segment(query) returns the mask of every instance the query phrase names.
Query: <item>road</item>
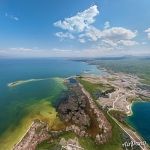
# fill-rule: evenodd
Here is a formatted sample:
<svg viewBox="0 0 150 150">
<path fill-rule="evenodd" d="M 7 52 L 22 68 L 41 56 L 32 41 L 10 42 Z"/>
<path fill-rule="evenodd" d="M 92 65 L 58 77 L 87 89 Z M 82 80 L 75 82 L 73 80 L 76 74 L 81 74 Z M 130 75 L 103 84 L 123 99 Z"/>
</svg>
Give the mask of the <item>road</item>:
<svg viewBox="0 0 150 150">
<path fill-rule="evenodd" d="M 112 118 L 121 129 L 130 137 L 133 142 L 138 143 L 143 143 L 143 141 L 137 134 L 137 133 L 126 127 L 118 121 L 112 116 L 111 116 L 109 112 L 110 110 L 114 110 L 115 106 L 115 104 L 118 100 L 124 96 L 126 95 L 122 95 L 120 96 L 119 94 L 120 90 L 121 92 L 120 87 L 117 92 L 118 92 L 118 96 L 116 98 L 113 103 L 113 108 L 111 108 L 107 111 L 107 115 L 108 114 L 110 118 Z M 90 100 L 91 101 L 93 101 L 94 102 L 91 97 L 89 93 L 84 89 L 83 85 L 80 84 L 81 87 L 83 92 Z M 150 150 L 148 145 L 147 144 L 145 145 L 139 145 L 142 150 Z"/>
<path fill-rule="evenodd" d="M 107 112 L 107 113 L 116 123 L 131 139 L 133 142 L 142 143 L 143 141 L 137 134 L 130 129 L 126 127 L 120 123 L 119 124 L 119 120 L 118 122 L 114 117 L 110 115 L 109 111 L 111 110 L 115 110 L 115 103 L 124 96 L 124 95 L 120 97 L 119 92 L 120 92 L 120 88 L 117 92 L 118 92 L 118 96 L 116 98 L 113 102 L 113 108 L 110 108 Z M 142 150 L 149 150 L 148 146 L 144 145 L 143 147 L 143 145 L 139 145 Z"/>
<path fill-rule="evenodd" d="M 116 123 L 131 139 L 133 142 L 138 143 L 143 143 L 143 141 L 137 134 L 137 133 L 126 127 L 120 123 L 113 117 L 111 116 L 109 112 L 111 109 L 107 111 L 107 113 Z M 142 150 L 150 150 L 148 147 L 148 145 L 139 145 Z"/>
</svg>

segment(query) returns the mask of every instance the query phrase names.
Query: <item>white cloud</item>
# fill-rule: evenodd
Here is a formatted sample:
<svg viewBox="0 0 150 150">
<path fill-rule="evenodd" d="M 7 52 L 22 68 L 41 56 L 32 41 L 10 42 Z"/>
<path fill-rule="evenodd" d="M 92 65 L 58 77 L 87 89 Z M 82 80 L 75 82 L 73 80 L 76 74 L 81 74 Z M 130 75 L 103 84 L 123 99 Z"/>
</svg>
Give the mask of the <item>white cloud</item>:
<svg viewBox="0 0 150 150">
<path fill-rule="evenodd" d="M 61 49 L 56 48 L 52 49 L 52 51 L 57 52 L 72 52 L 72 50 L 68 49 Z"/>
<path fill-rule="evenodd" d="M 123 40 L 115 41 L 108 39 L 104 39 L 102 40 L 101 40 L 99 44 L 103 47 L 114 50 L 121 49 L 125 49 L 125 47 L 127 47 L 134 46 L 138 44 L 139 43 L 133 40 Z"/>
<path fill-rule="evenodd" d="M 99 13 L 99 11 L 96 5 L 95 5 L 91 6 L 91 7 L 87 9 L 82 12 L 78 12 L 75 16 L 68 18 L 66 18 L 62 21 L 60 20 L 54 23 L 54 26 L 58 27 L 64 30 L 66 30 L 74 32 L 83 32 L 87 27 L 95 22 L 95 18 Z"/>
<path fill-rule="evenodd" d="M 19 18 L 15 16 L 11 15 L 7 13 L 5 13 L 5 17 L 6 17 L 12 20 L 19 21 Z"/>
<path fill-rule="evenodd" d="M 110 28 L 110 22 L 108 21 L 107 20 L 104 24 L 104 29 L 106 29 Z"/>
<path fill-rule="evenodd" d="M 147 34 L 148 39 L 150 39 L 150 28 L 146 29 L 145 31 Z"/>
<path fill-rule="evenodd" d="M 56 33 L 56 36 L 62 38 L 76 39 L 77 40 L 84 45 L 83 47 L 89 46 L 88 48 L 84 50 L 80 50 L 80 52 L 78 52 L 79 56 L 83 57 L 90 56 L 100 56 L 104 54 L 108 55 L 110 54 L 112 55 L 115 50 L 115 54 L 118 53 L 125 52 L 125 50 L 131 50 L 130 47 L 135 46 L 139 44 L 135 39 L 137 35 L 138 32 L 124 27 L 112 27 L 111 28 L 109 20 L 104 23 L 104 27 L 101 29 L 97 27 L 94 26 L 95 20 L 96 22 L 95 18 L 99 13 L 98 6 L 94 5 L 82 12 L 77 13 L 75 16 L 68 18 L 63 19 L 65 20 L 60 20 L 54 23 L 54 26 L 67 31 L 64 33 L 65 32 L 60 32 Z M 149 33 L 149 39 L 150 37 L 150 27 L 149 29 L 144 31 Z M 74 51 L 70 52 L 67 53 L 72 53 L 69 55 L 74 55 L 72 54 L 76 52 Z M 77 57 L 77 52 L 76 55 Z"/>
<path fill-rule="evenodd" d="M 138 42 L 131 40 L 121 40 L 116 43 L 123 45 L 124 46 L 131 46 L 138 45 Z"/>
<path fill-rule="evenodd" d="M 68 38 L 71 39 L 75 39 L 75 38 L 71 33 L 67 32 L 59 32 L 55 33 L 56 36 L 62 39 Z"/>
<path fill-rule="evenodd" d="M 10 50 L 14 51 L 27 52 L 34 50 L 31 48 L 25 48 L 21 47 L 19 48 L 10 48 Z"/>
<path fill-rule="evenodd" d="M 113 27 L 108 29 L 100 30 L 96 28 L 93 26 L 89 26 L 85 31 L 85 32 L 79 35 L 79 39 L 80 38 L 84 39 L 84 41 L 97 41 L 103 43 L 106 47 L 106 44 L 108 48 L 108 45 L 113 47 L 117 46 L 116 47 L 121 45 L 124 46 L 132 46 L 137 45 L 137 42 L 132 40 L 133 39 L 136 37 L 137 33 L 137 31 L 132 31 L 128 29 L 121 27 Z"/>
<path fill-rule="evenodd" d="M 102 37 L 111 39 L 116 40 L 126 39 L 129 40 L 135 38 L 137 34 L 137 31 L 132 31 L 128 29 L 121 27 L 111 27 L 113 28 L 106 29 L 102 31 Z"/>
<path fill-rule="evenodd" d="M 1 49 L 0 50 L 0 57 L 12 57 L 16 58 L 16 57 L 20 58 L 35 57 L 99 57 L 116 56 L 130 55 L 139 56 L 150 56 L 150 53 L 149 48 L 145 48 L 143 52 L 139 46 L 139 49 L 123 48 L 125 49 L 115 49 L 115 53 L 114 54 L 114 49 L 100 45 L 90 48 L 91 47 L 84 49 L 61 49 L 57 48 L 51 49 L 45 49 L 19 48 Z"/>
<path fill-rule="evenodd" d="M 67 30 L 67 32 L 63 33 L 64 32 L 59 32 L 55 34 L 58 37 L 62 39 L 63 38 L 75 39 L 75 36 L 81 44 L 82 43 L 86 43 L 87 41 L 100 42 L 101 45 L 116 47 L 119 46 L 133 46 L 137 44 L 137 42 L 133 40 L 137 35 L 137 31 L 132 31 L 132 30 L 121 27 L 111 27 L 110 29 L 110 22 L 108 21 L 104 23 L 104 29 L 101 30 L 95 27 L 94 27 L 93 23 L 95 22 L 95 18 L 99 13 L 98 7 L 95 5 L 94 5 L 82 12 L 76 13 L 78 14 L 74 16 L 69 18 L 66 18 L 62 21 L 60 20 L 54 23 L 54 26 L 58 27 L 64 30 Z"/>
<path fill-rule="evenodd" d="M 104 46 L 105 45 L 107 47 L 116 47 L 117 45 L 117 43 L 112 41 L 112 40 L 107 39 L 105 40 L 106 39 L 102 40 L 102 44 L 100 44 Z"/>
<path fill-rule="evenodd" d="M 100 38 L 102 37 L 102 32 L 98 29 L 93 26 L 89 26 L 85 31 L 85 32 L 79 35 L 79 37 L 83 37 L 88 38 L 88 40 L 92 41 L 96 41 Z"/>
<path fill-rule="evenodd" d="M 79 42 L 81 43 L 85 43 L 86 42 L 85 39 L 81 38 L 79 38 Z"/>
</svg>

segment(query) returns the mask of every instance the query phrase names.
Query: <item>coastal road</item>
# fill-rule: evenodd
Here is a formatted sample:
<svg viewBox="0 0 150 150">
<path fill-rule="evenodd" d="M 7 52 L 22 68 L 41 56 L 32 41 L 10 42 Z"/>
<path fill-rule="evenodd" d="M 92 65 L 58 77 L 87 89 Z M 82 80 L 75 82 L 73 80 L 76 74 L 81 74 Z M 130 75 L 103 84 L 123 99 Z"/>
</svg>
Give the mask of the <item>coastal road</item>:
<svg viewBox="0 0 150 150">
<path fill-rule="evenodd" d="M 115 103 L 120 99 L 123 97 L 124 97 L 124 95 L 120 97 L 119 96 L 119 92 L 122 90 L 118 89 L 117 94 L 118 92 L 118 95 L 114 101 L 113 102 L 113 107 L 108 110 L 107 113 L 116 123 L 131 139 L 133 142 L 141 143 L 144 141 L 135 133 L 137 132 L 134 132 L 130 129 L 126 127 L 125 127 L 120 123 L 112 116 L 110 115 L 109 111 L 111 110 L 115 110 Z M 139 145 L 142 150 L 149 150 L 148 146 L 144 145 Z"/>
<path fill-rule="evenodd" d="M 111 108 L 107 111 L 107 115 L 108 114 L 110 118 L 112 118 L 119 127 L 130 137 L 133 142 L 138 143 L 143 143 L 143 140 L 138 136 L 136 132 L 134 132 L 130 129 L 126 127 L 125 127 L 120 123 L 112 116 L 111 116 L 109 112 L 110 110 L 114 110 L 115 109 Z M 83 85 L 79 83 L 80 86 L 83 92 L 88 98 L 90 101 L 93 101 L 89 93 L 84 89 Z M 118 89 L 118 95 L 113 104 L 113 107 L 115 107 L 115 103 L 121 98 L 123 97 L 121 96 L 120 98 L 119 91 L 120 93 L 120 89 Z M 139 145 L 142 150 L 150 150 L 148 147 L 148 145 Z"/>
<path fill-rule="evenodd" d="M 110 115 L 109 111 L 113 109 L 111 109 L 107 111 L 107 113 L 116 123 L 131 139 L 133 142 L 138 143 L 143 143 L 143 141 L 137 134 L 137 133 L 126 127 L 125 127 L 120 123 L 113 117 Z M 148 145 L 139 145 L 142 150 L 149 150 Z"/>
</svg>

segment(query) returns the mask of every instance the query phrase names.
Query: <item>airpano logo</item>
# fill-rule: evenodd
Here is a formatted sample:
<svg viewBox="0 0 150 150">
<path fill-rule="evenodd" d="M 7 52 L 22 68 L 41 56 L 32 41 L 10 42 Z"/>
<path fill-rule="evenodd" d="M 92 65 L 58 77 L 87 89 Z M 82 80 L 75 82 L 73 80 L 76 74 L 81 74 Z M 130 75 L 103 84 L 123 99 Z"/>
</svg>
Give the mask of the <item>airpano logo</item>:
<svg viewBox="0 0 150 150">
<path fill-rule="evenodd" d="M 127 148 L 127 147 L 140 146 L 145 146 L 146 145 L 146 141 L 138 142 L 133 141 L 129 142 L 126 142 L 122 144 L 123 146 L 123 147 Z"/>
</svg>

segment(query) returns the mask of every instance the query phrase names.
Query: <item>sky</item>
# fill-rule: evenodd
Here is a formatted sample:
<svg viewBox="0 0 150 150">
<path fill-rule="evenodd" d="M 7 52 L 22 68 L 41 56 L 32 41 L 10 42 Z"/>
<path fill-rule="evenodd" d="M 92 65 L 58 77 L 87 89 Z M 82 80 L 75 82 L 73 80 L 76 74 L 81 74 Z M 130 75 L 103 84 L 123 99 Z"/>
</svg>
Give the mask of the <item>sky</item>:
<svg viewBox="0 0 150 150">
<path fill-rule="evenodd" d="M 96 57 L 119 56 L 129 55 L 140 56 L 150 56 L 150 8 L 149 10 L 150 0 L 78 0 L 0 0 L 0 58 L 11 57 L 17 57 L 21 58 L 28 57 Z"/>
</svg>

